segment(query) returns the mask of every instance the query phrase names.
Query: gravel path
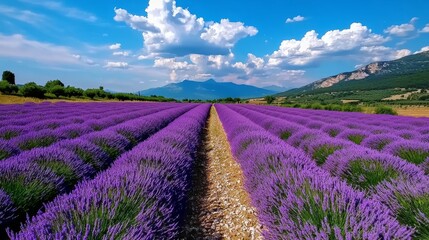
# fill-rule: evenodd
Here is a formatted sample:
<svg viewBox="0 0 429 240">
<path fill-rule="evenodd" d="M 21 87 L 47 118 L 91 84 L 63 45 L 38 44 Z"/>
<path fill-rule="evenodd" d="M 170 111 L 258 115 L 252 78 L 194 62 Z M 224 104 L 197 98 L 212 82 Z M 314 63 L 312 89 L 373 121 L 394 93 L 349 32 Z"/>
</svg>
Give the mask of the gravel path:
<svg viewBox="0 0 429 240">
<path fill-rule="evenodd" d="M 199 156 L 196 163 L 197 167 L 193 177 L 193 188 L 190 194 L 190 200 L 189 204 L 190 208 L 187 218 L 183 235 L 183 239 L 262 239 L 261 234 L 261 229 L 256 216 L 255 210 L 251 205 L 248 195 L 243 187 L 243 176 L 240 167 L 233 158 L 227 138 L 214 107 L 211 107 L 210 116 L 204 134 L 204 143 L 199 152 Z"/>
</svg>

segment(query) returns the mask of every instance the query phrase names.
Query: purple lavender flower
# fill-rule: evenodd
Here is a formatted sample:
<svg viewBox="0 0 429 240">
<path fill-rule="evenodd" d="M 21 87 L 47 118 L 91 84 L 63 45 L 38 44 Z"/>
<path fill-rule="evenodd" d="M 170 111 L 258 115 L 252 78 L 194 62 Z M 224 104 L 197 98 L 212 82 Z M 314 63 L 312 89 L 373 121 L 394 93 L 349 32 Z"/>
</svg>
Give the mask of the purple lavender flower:
<svg viewBox="0 0 429 240">
<path fill-rule="evenodd" d="M 13 138 L 17 137 L 24 134 L 28 132 L 28 131 L 25 127 L 19 126 L 5 126 L 0 128 L 0 139 L 9 140 Z"/>
<path fill-rule="evenodd" d="M 420 128 L 417 129 L 417 131 L 424 135 L 425 134 L 429 134 L 429 128 L 426 124 L 426 126 L 424 126 Z"/>
<path fill-rule="evenodd" d="M 412 238 L 419 239 L 427 239 L 429 236 L 429 181 L 427 177 L 423 179 L 415 180 L 411 179 L 408 181 L 399 180 L 391 182 L 386 182 L 380 185 L 376 188 L 374 198 L 388 207 L 394 214 L 400 223 L 415 228 L 415 233 Z"/>
<path fill-rule="evenodd" d="M 352 239 L 409 239 L 413 231 L 409 228 L 400 225 L 390 214 L 389 210 L 378 202 L 365 199 L 364 194 L 354 191 L 343 183 L 324 174 L 318 174 L 306 169 L 300 170 L 290 168 L 278 176 L 272 176 L 265 186 L 266 202 L 262 212 L 263 217 L 260 221 L 270 230 L 264 232 L 264 236 L 268 239 L 343 239 L 347 238 Z"/>
<path fill-rule="evenodd" d="M 69 122 L 66 120 L 54 120 L 50 119 L 48 120 L 42 121 L 38 121 L 27 125 L 25 126 L 34 131 L 37 131 L 46 129 L 50 129 L 52 130 L 57 128 L 61 126 L 67 125 Z"/>
<path fill-rule="evenodd" d="M 106 128 L 107 127 L 112 126 L 114 123 L 114 121 L 110 120 L 110 119 L 106 121 L 107 120 L 101 119 L 97 119 L 95 120 L 89 120 L 85 122 L 86 125 L 90 127 L 95 131 L 100 131 Z"/>
<path fill-rule="evenodd" d="M 311 129 L 320 129 L 326 125 L 324 122 L 318 121 L 311 121 L 306 124 L 304 125 L 307 127 Z"/>
<path fill-rule="evenodd" d="M 15 146 L 8 142 L 0 139 L 0 161 L 9 157 L 17 154 L 20 152 L 18 148 L 15 147 Z"/>
<path fill-rule="evenodd" d="M 126 138 L 119 134 L 115 132 L 110 130 L 105 131 L 92 133 L 88 135 L 86 135 L 81 139 L 87 140 L 95 144 L 105 151 L 112 159 L 114 159 L 121 154 L 129 149 L 131 146 L 130 142 Z"/>
<path fill-rule="evenodd" d="M 330 135 L 328 136 L 335 137 L 346 129 L 346 128 L 340 125 L 333 125 L 327 124 L 321 128 L 321 132 L 322 131 L 326 133 Z"/>
<path fill-rule="evenodd" d="M 333 175 L 345 180 L 349 184 L 354 187 L 361 190 L 369 191 L 379 184 L 385 181 L 391 181 L 398 178 L 403 179 L 407 179 L 412 178 L 417 179 L 424 178 L 424 172 L 419 168 L 399 158 L 389 155 L 357 146 L 337 151 L 329 157 L 323 167 L 325 169 Z"/>
<path fill-rule="evenodd" d="M 54 145 L 56 147 L 63 148 L 73 152 L 78 156 L 86 163 L 91 165 L 94 169 L 98 170 L 105 169 L 114 160 L 106 154 L 102 149 L 93 143 L 79 138 L 80 139 L 67 140 L 61 141 Z"/>
<path fill-rule="evenodd" d="M 361 144 L 362 146 L 381 151 L 387 145 L 395 141 L 397 141 L 401 139 L 401 138 L 395 135 L 391 134 L 380 134 L 376 135 L 373 135 L 368 137 L 363 140 Z"/>
<path fill-rule="evenodd" d="M 381 135 L 382 134 L 388 134 L 392 132 L 392 129 L 391 129 L 387 127 L 383 127 L 379 126 L 373 127 L 370 126 L 366 129 L 373 134 Z"/>
<path fill-rule="evenodd" d="M 42 205 L 42 203 L 53 199 L 57 193 L 63 191 L 63 179 L 55 174 L 51 171 L 42 169 L 29 163 L 22 162 L 18 158 L 14 161 L 8 161 L 0 162 L 0 189 L 8 195 L 16 208 L 15 214 L 13 215 L 4 216 L 5 218 L 0 221 L 7 225 L 13 222 L 15 219 L 24 217 L 26 213 L 34 214 Z M 7 212 L 10 207 L 7 205 L 0 205 L 6 209 L 0 209 L 0 212 Z"/>
<path fill-rule="evenodd" d="M 304 146 L 304 150 L 315 160 L 318 165 L 322 165 L 330 155 L 341 149 L 347 148 L 353 146 L 350 142 L 332 138 L 324 136 L 322 136 L 314 141 L 314 139 L 308 140 L 303 140 L 300 146 Z"/>
<path fill-rule="evenodd" d="M 429 134 L 423 134 L 425 135 L 421 135 L 420 141 L 422 142 L 429 143 Z"/>
<path fill-rule="evenodd" d="M 288 122 L 282 121 L 277 121 L 273 120 L 273 123 L 269 129 L 266 128 L 268 131 L 279 137 L 283 140 L 288 140 L 290 136 L 294 135 L 296 132 L 303 128 L 304 127 L 299 126 L 299 125 Z"/>
<path fill-rule="evenodd" d="M 353 130 L 346 130 L 341 133 L 336 137 L 351 141 L 359 145 L 364 140 L 371 135 L 369 133 L 365 131 L 352 129 Z"/>
<path fill-rule="evenodd" d="M 245 185 L 250 194 L 253 203 L 258 210 L 258 217 L 266 230 L 264 234 L 267 239 L 326 239 L 330 238 L 347 239 L 371 239 L 386 238 L 409 239 L 413 231 L 409 228 L 401 226 L 396 220 L 391 217 L 389 210 L 379 203 L 374 201 L 366 200 L 364 194 L 353 190 L 337 179 L 331 177 L 300 151 L 296 152 L 289 146 L 270 137 L 255 124 L 239 115 L 235 114 L 233 110 L 237 109 L 236 105 L 215 105 L 221 120 L 226 131 L 234 153 L 241 165 L 245 178 Z M 241 149 L 242 143 L 247 141 L 246 135 L 251 135 L 256 141 L 251 139 L 246 149 Z M 294 140 L 300 145 L 299 137 L 292 136 L 288 141 Z M 256 123 L 256 119 L 248 111 L 246 115 Z M 316 139 L 325 134 L 320 132 L 312 139 Z M 243 150 L 237 154 L 235 149 Z M 258 108 L 251 106 L 245 108 Z"/>
<path fill-rule="evenodd" d="M 95 173 L 94 169 L 89 165 L 85 163 L 76 155 L 72 152 L 68 150 L 52 146 L 53 147 L 41 148 L 37 148 L 23 153 L 18 156 L 19 160 L 20 161 L 28 163 L 35 164 L 41 168 L 49 170 L 53 172 L 59 176 L 64 178 L 64 182 L 67 187 L 71 187 L 78 181 L 91 176 Z"/>
<path fill-rule="evenodd" d="M 238 156 L 243 152 L 247 150 L 252 144 L 260 144 L 278 142 L 278 139 L 277 139 L 266 131 L 261 130 L 259 131 L 253 131 L 246 134 L 241 134 L 235 137 L 233 142 L 231 144 L 231 148 L 234 153 Z"/>
<path fill-rule="evenodd" d="M 40 130 L 42 131 L 30 132 L 28 133 L 15 138 L 12 141 L 12 143 L 22 150 L 29 150 L 35 148 L 42 147 L 46 147 L 62 139 L 50 130 Z"/>
<path fill-rule="evenodd" d="M 429 157 L 429 145 L 418 141 L 406 140 L 401 140 L 392 143 L 386 146 L 384 150 L 385 152 L 390 153 L 417 165 L 418 165 L 424 162 L 427 157 Z"/>
<path fill-rule="evenodd" d="M 428 175 L 429 175 L 429 156 L 424 162 L 419 165 L 420 168 Z"/>
<path fill-rule="evenodd" d="M 4 228 L 6 224 L 13 220 L 16 215 L 16 209 L 11 199 L 5 192 L 0 189 L 0 229 Z"/>
<path fill-rule="evenodd" d="M 195 149 L 183 149 L 183 145 L 194 148 L 198 145 L 200 134 L 210 105 L 199 105 L 170 124 L 165 128 L 120 157 L 109 169 L 99 175 L 93 180 L 84 182 L 69 194 L 60 196 L 50 203 L 46 204 L 46 210 L 29 220 L 19 233 L 8 232 L 11 239 L 43 239 L 53 236 L 59 239 L 67 238 L 78 239 L 90 238 L 99 239 L 177 239 L 179 232 L 179 223 L 183 221 L 187 192 L 190 187 L 190 177 L 194 160 L 191 156 Z M 165 141 L 158 144 L 161 139 L 169 138 L 170 130 L 174 134 L 181 132 L 187 134 L 182 146 L 174 146 Z M 183 128 L 179 132 L 178 128 Z"/>
<path fill-rule="evenodd" d="M 71 124 L 55 129 L 55 134 L 65 139 L 71 139 L 76 138 L 89 133 L 93 131 L 94 130 L 90 127 L 84 124 Z"/>
<path fill-rule="evenodd" d="M 298 131 L 287 140 L 286 142 L 292 146 L 297 147 L 301 147 L 304 140 L 305 141 L 311 141 L 327 135 L 325 133 L 318 130 L 313 130 L 303 129 L 299 131 Z"/>
<path fill-rule="evenodd" d="M 422 136 L 421 135 L 418 131 L 412 130 L 399 130 L 394 133 L 394 134 L 404 139 L 409 140 L 413 140 L 418 139 Z"/>
</svg>

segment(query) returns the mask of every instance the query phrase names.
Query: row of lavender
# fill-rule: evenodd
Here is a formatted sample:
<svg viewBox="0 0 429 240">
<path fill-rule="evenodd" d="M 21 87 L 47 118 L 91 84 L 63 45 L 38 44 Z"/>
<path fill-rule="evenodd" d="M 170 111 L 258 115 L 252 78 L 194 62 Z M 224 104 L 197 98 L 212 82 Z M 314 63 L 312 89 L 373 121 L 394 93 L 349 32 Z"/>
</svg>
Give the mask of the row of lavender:
<svg viewBox="0 0 429 240">
<path fill-rule="evenodd" d="M 245 109 L 253 109 L 253 111 L 244 110 L 239 106 L 233 106 L 254 122 L 259 124 L 275 135 L 283 138 L 286 142 L 307 152 L 320 167 L 334 176 L 339 177 L 356 189 L 363 191 L 369 196 L 379 200 L 390 208 L 400 222 L 416 228 L 416 236 L 429 236 L 429 188 L 425 182 L 427 177 L 422 170 L 428 170 L 428 163 L 426 159 L 429 154 L 429 144 L 421 143 L 417 141 L 400 140 L 389 143 L 378 142 L 379 145 L 388 145 L 384 148 L 380 148 L 375 151 L 369 147 L 365 147 L 365 143 L 372 142 L 376 139 L 383 139 L 383 134 L 377 131 L 365 135 L 357 130 L 345 130 L 337 133 L 336 138 L 318 130 L 310 129 L 305 124 L 300 125 L 290 119 L 296 119 L 296 113 L 290 117 L 285 114 L 280 114 L 281 118 L 273 118 L 266 114 L 259 114 L 265 109 L 247 105 Z M 414 125 L 418 122 L 429 121 L 425 118 L 412 120 L 405 118 L 409 123 Z M 350 138 L 349 135 L 362 136 L 368 137 L 363 141 L 358 141 L 354 138 Z M 363 115 L 374 121 L 379 116 Z M 322 125 L 324 129 L 332 129 L 336 126 Z M 403 121 L 402 126 L 406 121 L 402 118 L 397 116 L 397 122 Z M 306 119 L 308 125 L 312 125 L 312 119 Z M 270 112 L 270 114 L 278 115 L 278 113 Z M 350 126 L 354 123 L 350 118 Z"/>
<path fill-rule="evenodd" d="M 209 105 L 199 105 L 178 118 L 166 127 L 138 145 L 131 151 L 123 155 L 107 170 L 98 175 L 95 179 L 81 183 L 69 194 L 58 197 L 52 202 L 46 205 L 46 210 L 41 212 L 26 223 L 20 232 L 16 233 L 9 231 L 9 236 L 13 239 L 177 239 L 179 235 L 179 228 L 183 221 L 184 212 L 187 200 L 185 195 L 190 187 L 190 179 L 197 148 L 200 141 L 201 132 L 208 114 Z"/>
<path fill-rule="evenodd" d="M 360 114 L 353 114 L 358 120 L 354 118 L 341 118 L 337 116 L 338 119 L 345 119 L 349 123 L 332 124 L 333 119 L 325 123 L 311 119 L 311 116 L 303 117 L 297 117 L 298 113 L 294 110 L 294 114 L 282 112 L 277 112 L 253 106 L 239 107 L 255 111 L 263 114 L 256 117 L 255 122 L 259 122 L 264 118 L 276 117 L 270 121 L 279 122 L 281 118 L 281 124 L 289 126 L 287 130 L 276 129 L 282 131 L 283 138 L 293 145 L 310 151 L 313 154 L 318 154 L 311 150 L 316 150 L 320 145 L 324 146 L 326 142 L 331 142 L 331 151 L 343 148 L 349 143 L 353 143 L 367 148 L 376 150 L 386 154 L 390 154 L 401 158 L 409 162 L 418 165 L 424 172 L 429 173 L 429 143 L 425 141 L 425 134 L 428 130 L 429 120 L 426 118 L 414 119 L 410 119 L 406 117 L 396 117 L 396 122 L 400 122 L 401 130 L 398 130 L 387 123 L 383 126 L 370 126 L 365 128 L 360 118 L 365 117 L 369 118 L 364 122 L 374 122 L 386 120 L 384 116 Z M 317 159 L 321 165 L 325 161 L 327 156 L 325 156 L 321 159 Z M 279 111 L 285 111 L 285 109 L 279 108 Z M 319 111 L 318 115 L 325 112 Z M 334 112 L 335 116 L 339 112 Z M 271 128 L 267 125 L 267 129 Z M 305 113 L 300 114 L 305 116 Z"/>
<path fill-rule="evenodd" d="M 98 172 L 107 168 L 117 157 L 135 146 L 184 113 L 195 107 L 195 105 L 160 104 L 159 109 L 154 107 L 139 111 L 136 117 L 110 127 L 100 131 L 89 133 L 73 139 L 62 140 L 49 147 L 37 148 L 23 152 L 16 156 L 0 161 L 0 208 L 0 225 L 2 232 L 7 227 L 17 228 L 20 221 L 24 219 L 27 213 L 31 215 L 37 212 L 43 204 L 51 200 L 58 195 L 70 191 L 78 182 L 91 178 Z M 145 108 L 145 104 L 141 104 L 139 108 Z"/>
<path fill-rule="evenodd" d="M 401 117 L 386 115 L 372 115 L 357 113 L 351 113 L 331 112 L 331 114 L 318 110 L 311 110 L 305 111 L 294 109 L 271 107 L 261 109 L 269 114 L 274 114 L 277 116 L 287 116 L 290 121 L 294 121 L 314 129 L 321 129 L 327 131 L 326 126 L 332 126 L 332 123 L 335 123 L 335 132 L 341 132 L 347 129 L 360 130 L 369 135 L 382 133 L 388 137 L 398 137 L 403 139 L 420 141 L 423 142 L 429 142 L 429 118 L 423 118 Z"/>
<path fill-rule="evenodd" d="M 27 105 L 6 105 L 0 106 L 0 110 L 4 113 L 0 117 L 0 124 L 3 126 L 31 126 L 42 121 L 49 120 L 61 120 L 65 118 L 70 118 L 78 122 L 87 120 L 89 118 L 97 119 L 101 118 L 109 113 L 118 112 L 127 112 L 127 110 L 140 110 L 141 104 L 117 103 L 94 103 L 90 104 L 84 103 L 76 103 L 72 104 L 59 102 L 61 103 L 46 103 Z M 155 104 L 145 104 L 146 107 L 155 106 Z M 85 115 L 85 119 L 81 117 Z"/>
<path fill-rule="evenodd" d="M 280 118 L 273 118 L 268 115 L 259 113 L 264 108 L 235 106 L 230 106 L 246 116 L 254 122 L 259 124 L 276 136 L 284 139 L 287 143 L 304 151 L 324 170 L 333 176 L 338 177 L 357 190 L 364 191 L 368 197 L 378 200 L 389 208 L 400 223 L 414 227 L 416 231 L 415 238 L 424 238 L 429 236 L 429 187 L 427 177 L 422 170 L 428 170 L 427 165 L 428 160 L 424 161 L 429 154 L 428 144 L 403 140 L 391 143 L 377 151 L 363 146 L 359 146 L 357 142 L 346 140 L 353 140 L 346 137 L 334 138 L 321 131 L 309 130 L 305 126 L 289 120 L 295 117 L 282 114 Z M 427 119 L 418 119 L 418 121 L 427 121 Z M 345 130 L 337 136 L 349 131 Z M 368 139 L 377 139 L 369 136 Z M 370 119 L 372 116 L 365 115 Z M 306 122 L 311 124 L 310 119 Z M 391 153 L 398 155 L 394 157 Z M 397 121 L 401 121 L 400 116 Z M 365 145 L 365 140 L 361 143 Z"/>
<path fill-rule="evenodd" d="M 357 224 L 357 219 L 365 219 L 361 216 L 356 216 L 356 207 L 349 210 L 350 196 L 340 200 L 345 196 L 337 192 L 339 188 L 363 197 L 359 201 L 371 201 L 370 206 L 376 205 L 384 208 L 385 214 L 378 217 L 379 221 L 404 225 L 398 233 L 398 228 L 384 225 L 383 229 L 391 234 L 397 233 L 396 238 L 410 239 L 412 233 L 415 238 L 423 238 L 429 236 L 428 220 L 429 212 L 429 182 L 423 171 L 411 163 L 389 154 L 385 154 L 360 146 L 339 138 L 332 138 L 326 133 L 306 128 L 304 124 L 312 121 L 308 119 L 299 123 L 280 119 L 261 113 L 267 109 L 262 107 L 229 105 L 228 107 L 218 106 L 222 111 L 228 111 L 230 116 L 243 119 L 249 126 L 228 126 L 238 120 L 224 122 L 224 127 L 236 130 L 228 135 L 236 155 L 246 174 L 247 181 L 246 185 L 259 212 L 261 221 L 269 227 L 266 235 L 270 238 L 278 238 L 287 236 L 287 238 L 323 238 L 331 237 L 340 239 L 349 237 L 362 238 L 361 234 L 347 224 Z M 289 118 L 283 114 L 282 119 L 300 119 L 296 113 Z M 389 239 L 388 235 L 379 229 L 379 235 Z M 367 222 L 377 221 L 370 217 L 360 224 Z M 263 199 L 265 195 L 269 196 L 267 201 Z M 322 208 L 316 208 L 319 203 Z"/>
<path fill-rule="evenodd" d="M 106 128 L 141 116 L 151 112 L 174 107 L 166 104 L 158 106 L 154 104 L 140 105 L 142 104 L 129 104 L 130 106 L 125 108 L 123 104 L 110 104 L 111 106 L 104 104 L 100 106 L 99 104 L 88 104 L 84 105 L 80 104 L 63 104 L 59 107 L 54 104 L 49 105 L 45 104 L 48 108 L 52 108 L 51 111 L 44 111 L 40 113 L 35 112 L 31 112 L 31 117 L 26 117 L 22 115 L 13 115 L 8 118 L 0 128 L 0 160 L 10 157 L 19 153 L 25 151 L 38 147 L 46 147 L 63 139 L 68 139 L 75 138 L 88 133 L 96 131 L 100 131 Z M 93 110 L 103 111 L 97 114 L 89 112 Z M 42 121 L 40 117 L 46 118 Z M 19 122 L 19 125 L 12 124 Z M 19 106 L 14 107 L 19 108 Z"/>
</svg>

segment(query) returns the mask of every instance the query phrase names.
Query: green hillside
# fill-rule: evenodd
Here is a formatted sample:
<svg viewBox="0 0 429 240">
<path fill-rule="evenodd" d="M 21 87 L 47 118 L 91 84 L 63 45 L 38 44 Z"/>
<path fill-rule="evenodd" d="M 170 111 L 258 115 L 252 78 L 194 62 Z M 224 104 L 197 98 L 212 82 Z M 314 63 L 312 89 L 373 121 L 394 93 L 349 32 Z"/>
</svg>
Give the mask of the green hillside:
<svg viewBox="0 0 429 240">
<path fill-rule="evenodd" d="M 378 90 L 400 88 L 429 88 L 429 51 L 409 56 L 396 60 L 387 62 L 379 62 L 379 65 L 385 66 L 376 73 L 370 74 L 365 78 L 360 80 L 350 80 L 346 79 L 335 84 L 329 87 L 321 88 L 317 88 L 317 84 L 319 84 L 328 78 L 323 79 L 300 88 L 294 89 L 281 93 L 277 94 L 277 96 L 291 96 L 303 94 L 312 94 L 332 92 L 372 90 Z M 354 73 L 358 72 L 358 70 L 353 72 L 341 73 L 349 77 Z"/>
</svg>

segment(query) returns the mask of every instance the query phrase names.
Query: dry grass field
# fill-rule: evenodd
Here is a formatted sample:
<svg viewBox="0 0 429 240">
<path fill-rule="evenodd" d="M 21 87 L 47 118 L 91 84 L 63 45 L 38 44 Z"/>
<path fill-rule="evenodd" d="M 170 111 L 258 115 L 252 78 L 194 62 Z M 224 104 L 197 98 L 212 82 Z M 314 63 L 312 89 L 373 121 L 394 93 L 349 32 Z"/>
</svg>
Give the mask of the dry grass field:
<svg viewBox="0 0 429 240">
<path fill-rule="evenodd" d="M 429 117 L 429 107 L 421 106 L 409 106 L 405 107 L 398 107 L 394 109 L 398 112 L 398 115 L 406 116 L 421 117 Z"/>
<path fill-rule="evenodd" d="M 116 102 L 119 100 L 97 100 L 99 99 L 93 100 L 89 99 L 77 98 L 57 99 L 41 99 L 35 98 L 25 97 L 10 95 L 6 95 L 0 94 L 0 104 L 22 104 L 28 102 L 40 103 L 43 102 L 95 102 L 93 101 L 101 102 L 99 101 L 106 102 Z"/>
</svg>

